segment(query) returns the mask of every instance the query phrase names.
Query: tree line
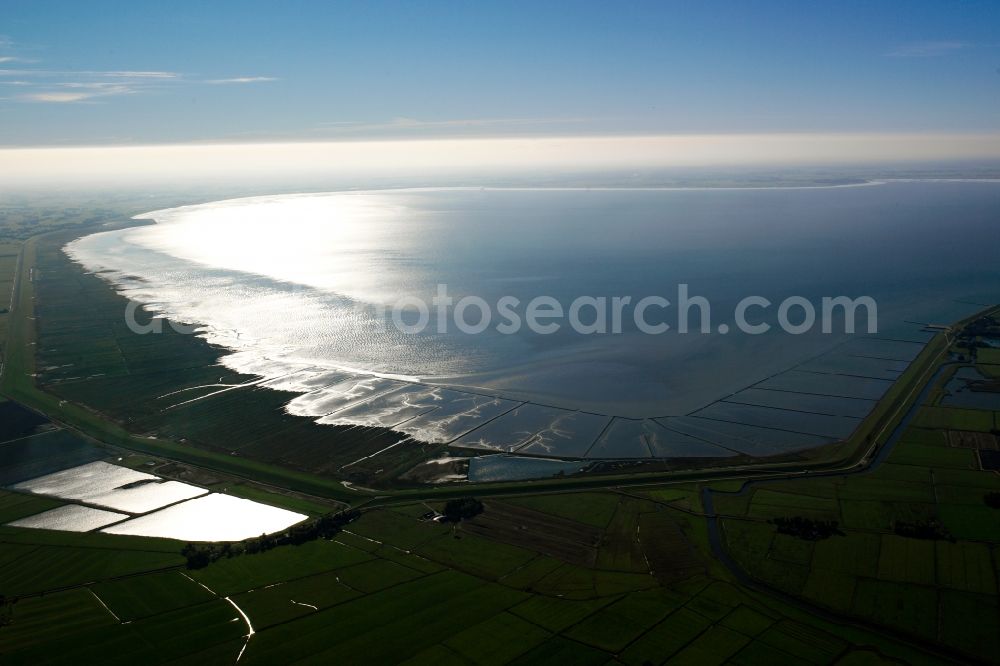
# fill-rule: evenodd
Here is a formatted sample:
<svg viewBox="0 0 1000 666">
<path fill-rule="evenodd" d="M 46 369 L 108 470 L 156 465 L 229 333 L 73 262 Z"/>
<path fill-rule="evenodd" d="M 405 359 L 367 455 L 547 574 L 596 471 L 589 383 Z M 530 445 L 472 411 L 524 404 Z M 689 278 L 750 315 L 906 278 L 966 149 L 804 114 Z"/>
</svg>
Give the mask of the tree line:
<svg viewBox="0 0 1000 666">
<path fill-rule="evenodd" d="M 336 535 L 343 527 L 357 519 L 361 515 L 358 510 L 353 509 L 333 514 L 328 514 L 313 520 L 297 524 L 282 532 L 269 535 L 264 534 L 238 542 L 210 543 L 188 543 L 181 550 L 181 554 L 187 559 L 187 569 L 201 569 L 220 559 L 265 552 L 279 546 L 290 545 L 300 545 L 321 538 L 328 539 Z"/>
</svg>

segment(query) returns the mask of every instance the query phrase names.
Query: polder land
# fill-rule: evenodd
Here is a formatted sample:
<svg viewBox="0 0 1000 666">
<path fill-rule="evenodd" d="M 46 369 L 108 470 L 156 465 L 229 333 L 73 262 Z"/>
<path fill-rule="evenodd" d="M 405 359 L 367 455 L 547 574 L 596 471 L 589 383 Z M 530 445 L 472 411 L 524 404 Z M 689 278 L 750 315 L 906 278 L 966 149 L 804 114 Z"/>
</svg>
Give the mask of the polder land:
<svg viewBox="0 0 1000 666">
<path fill-rule="evenodd" d="M 249 381 L 215 364 L 220 352 L 197 338 L 170 333 L 138 339 L 124 331 L 123 302 L 104 282 L 68 263 L 59 248 L 77 232 L 59 231 L 26 239 L 14 259 L 2 385 L 10 410 L 28 408 L 38 427 L 104 447 L 126 464 L 318 516 L 349 504 L 361 509 L 361 517 L 332 538 L 219 560 L 201 569 L 187 569 L 180 541 L 0 527 L 0 592 L 5 596 L 0 651 L 3 663 L 172 663 L 244 663 L 328 663 L 337 659 L 375 663 L 886 663 L 995 662 L 998 658 L 997 559 L 1000 513 L 986 502 L 1000 482 L 982 463 L 998 428 L 996 411 L 945 406 L 946 385 L 968 352 L 949 333 L 936 337 L 839 455 L 824 450 L 808 461 L 776 461 L 748 469 L 721 469 L 475 486 L 484 513 L 454 526 L 421 519 L 428 511 L 471 488 L 383 487 L 375 494 L 345 487 L 332 470 L 382 442 L 385 432 L 351 433 L 292 420 L 279 411 L 287 396 L 253 388 L 235 390 L 174 421 L 157 412 L 155 397 L 188 386 Z M 2 524 L 59 504 L 54 500 L 4 491 L 0 498 Z M 794 519 L 837 523 L 836 533 L 820 539 L 782 532 L 776 522 Z M 997 377 L 1000 361 L 993 350 L 980 349 L 974 364 L 983 375 Z M 381 462 L 402 469 L 435 450 L 428 446 Z M 8 421 L 0 427 L 3 442 L 27 436 Z"/>
</svg>

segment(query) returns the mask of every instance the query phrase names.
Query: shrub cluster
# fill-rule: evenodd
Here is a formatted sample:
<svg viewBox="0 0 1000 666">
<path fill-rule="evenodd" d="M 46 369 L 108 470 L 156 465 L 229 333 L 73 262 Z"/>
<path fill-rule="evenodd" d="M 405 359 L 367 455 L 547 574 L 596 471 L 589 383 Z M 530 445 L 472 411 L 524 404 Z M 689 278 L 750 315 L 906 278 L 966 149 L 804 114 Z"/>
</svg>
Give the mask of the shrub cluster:
<svg viewBox="0 0 1000 666">
<path fill-rule="evenodd" d="M 929 540 L 946 540 L 952 542 L 957 541 L 944 526 L 936 520 L 926 520 L 911 523 L 903 521 L 897 521 L 893 526 L 894 531 L 897 535 L 909 538 Z"/>
<path fill-rule="evenodd" d="M 278 546 L 289 545 L 298 545 L 321 538 L 330 538 L 337 534 L 343 527 L 360 517 L 360 511 L 351 510 L 334 514 L 328 514 L 314 520 L 297 524 L 282 532 L 270 535 L 263 535 L 233 543 L 189 543 L 181 549 L 181 553 L 187 560 L 187 569 L 201 569 L 220 559 L 244 555 L 251 555 L 267 551 Z"/>
<path fill-rule="evenodd" d="M 475 498 L 472 497 L 449 500 L 444 507 L 443 514 L 448 522 L 459 522 L 462 520 L 471 519 L 483 511 L 483 505 L 481 501 Z"/>
<path fill-rule="evenodd" d="M 844 536 L 843 532 L 840 531 L 838 522 L 833 520 L 825 521 L 799 516 L 792 517 L 782 517 L 771 519 L 770 523 L 775 525 L 779 533 L 785 534 L 809 541 L 816 541 L 825 539 L 835 535 Z"/>
</svg>

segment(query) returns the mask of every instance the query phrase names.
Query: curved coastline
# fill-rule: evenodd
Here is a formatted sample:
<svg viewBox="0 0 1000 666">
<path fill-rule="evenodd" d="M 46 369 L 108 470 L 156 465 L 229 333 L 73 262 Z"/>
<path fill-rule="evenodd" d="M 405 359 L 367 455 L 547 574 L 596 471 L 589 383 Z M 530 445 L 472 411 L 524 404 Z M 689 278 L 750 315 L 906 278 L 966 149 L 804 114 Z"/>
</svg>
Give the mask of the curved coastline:
<svg viewBox="0 0 1000 666">
<path fill-rule="evenodd" d="M 198 333 L 211 342 L 230 349 L 233 353 L 222 357 L 221 362 L 234 371 L 258 376 L 263 386 L 290 373 L 311 371 L 319 366 L 322 371 L 338 372 L 368 380 L 382 380 L 474 395 L 485 394 L 499 400 L 511 400 L 512 393 L 485 386 L 463 386 L 459 380 L 444 384 L 435 382 L 434 377 L 366 369 L 350 364 L 329 360 L 325 363 L 297 364 L 290 366 L 283 360 L 272 358 L 265 353 L 254 356 L 252 343 L 236 344 L 241 337 L 212 327 L 211 323 L 204 321 Z M 173 208 L 136 215 L 133 219 L 152 219 L 161 225 L 164 217 L 192 209 L 222 205 L 244 205 L 248 203 L 323 196 L 333 194 L 366 194 L 388 192 L 422 192 L 525 191 L 531 192 L 548 191 L 572 192 L 689 191 L 837 189 L 886 185 L 888 181 L 880 180 L 849 184 L 802 186 L 733 187 L 634 188 L 405 188 L 390 190 L 347 191 L 332 193 L 309 193 L 240 198 Z M 707 438 L 746 440 L 751 450 L 759 444 L 756 431 L 748 429 L 759 427 L 751 423 L 736 423 L 746 427 L 743 431 L 753 435 L 725 433 L 726 428 L 713 423 L 708 424 L 709 435 L 692 433 L 689 429 L 675 429 L 664 426 L 667 431 L 709 443 L 718 444 Z M 816 445 L 833 441 L 829 434 L 782 427 L 777 429 L 789 433 L 788 439 L 794 443 L 798 441 L 798 436 L 820 437 Z M 122 282 L 126 272 L 116 273 L 112 270 L 101 275 L 124 295 L 131 296 L 135 292 Z M 162 302 L 150 301 L 144 305 L 169 319 L 175 318 L 169 305 Z M 633 421 L 636 417 L 584 410 L 607 417 L 606 432 L 613 419 Z M 85 259 L 75 252 L 74 242 L 66 246 L 66 253 L 76 262 L 88 267 Z M 522 397 L 514 397 L 512 402 L 520 402 L 558 409 L 566 408 L 557 404 L 550 405 L 533 401 Z M 360 403 L 356 401 L 329 412 L 303 415 L 324 419 L 346 407 L 353 407 Z M 677 418 L 681 414 L 656 414 L 646 415 L 645 420 Z M 717 402 L 713 400 L 683 416 L 699 418 L 698 411 Z M 279 372 L 266 368 L 270 363 L 282 368 Z M 588 456 L 596 441 L 579 457 Z M 719 397 L 730 397 L 744 389 L 738 390 Z M 656 457 L 653 450 L 649 449 L 649 457 Z M 747 386 L 751 388 L 761 382 L 753 382 Z M 663 421 L 655 420 L 662 427 Z M 799 361 L 794 367 L 807 361 Z"/>
</svg>

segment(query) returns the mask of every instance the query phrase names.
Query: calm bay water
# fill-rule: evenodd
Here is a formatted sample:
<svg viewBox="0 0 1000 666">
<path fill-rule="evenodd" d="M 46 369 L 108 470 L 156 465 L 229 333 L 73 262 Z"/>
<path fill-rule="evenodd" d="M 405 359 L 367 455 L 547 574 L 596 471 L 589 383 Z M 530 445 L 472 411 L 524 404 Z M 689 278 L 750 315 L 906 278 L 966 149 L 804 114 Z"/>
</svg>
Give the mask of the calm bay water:
<svg viewBox="0 0 1000 666">
<path fill-rule="evenodd" d="M 627 319 L 621 335 L 580 335 L 564 327 L 559 333 L 502 335 L 492 328 L 477 336 L 450 330 L 408 336 L 387 325 L 374 309 L 408 295 L 430 301 L 441 282 L 455 298 L 476 294 L 491 304 L 509 294 L 524 303 L 539 295 L 551 295 L 567 305 L 577 296 L 663 296 L 675 302 L 679 282 L 711 301 L 713 323 L 730 322 L 738 299 L 757 294 L 777 303 L 787 296 L 872 296 L 878 300 L 881 329 L 891 331 L 905 320 L 948 322 L 1000 299 L 995 247 L 1000 247 L 1000 184 L 977 182 L 898 182 L 868 186 L 806 189 L 578 190 L 408 190 L 263 197 L 218 202 L 149 213 L 156 225 L 91 235 L 70 244 L 68 254 L 91 270 L 101 270 L 126 295 L 174 318 L 202 324 L 202 334 L 234 351 L 223 362 L 232 368 L 278 379 L 301 370 L 324 386 L 365 374 L 419 379 L 422 383 L 469 388 L 502 398 L 627 417 L 672 416 L 690 412 L 845 342 L 843 335 L 769 333 L 755 337 L 737 333 L 643 335 Z M 420 403 L 402 399 L 411 416 L 420 414 Z M 312 390 L 292 380 L 290 390 Z M 373 422 L 358 412 L 357 422 Z"/>
</svg>

